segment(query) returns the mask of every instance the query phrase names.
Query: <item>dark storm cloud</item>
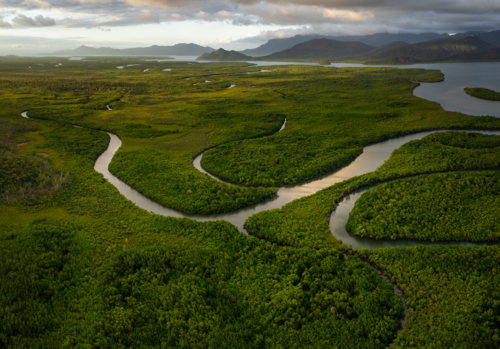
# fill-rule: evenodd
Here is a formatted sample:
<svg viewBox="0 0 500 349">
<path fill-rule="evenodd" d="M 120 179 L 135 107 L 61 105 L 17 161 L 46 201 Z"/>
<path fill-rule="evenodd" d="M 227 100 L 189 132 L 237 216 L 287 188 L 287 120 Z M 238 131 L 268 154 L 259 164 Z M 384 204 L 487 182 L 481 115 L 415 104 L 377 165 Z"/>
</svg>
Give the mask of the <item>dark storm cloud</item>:
<svg viewBox="0 0 500 349">
<path fill-rule="evenodd" d="M 0 0 L 0 8 L 21 11 L 38 9 L 46 11 L 57 10 L 58 14 L 54 21 L 61 27 L 87 27 L 124 26 L 154 23 L 191 20 L 202 21 L 221 21 L 240 26 L 257 25 L 302 26 L 311 31 L 322 30 L 329 34 L 362 34 L 379 31 L 402 32 L 419 32 L 432 31 L 447 32 L 471 30 L 496 30 L 500 21 L 500 0 L 315 0 L 159 0 Z M 16 26 L 41 26 L 42 22 L 20 14 L 9 21 Z M 4 15 L 4 21 L 0 20 L 0 27 L 8 27 L 10 24 Z"/>
</svg>

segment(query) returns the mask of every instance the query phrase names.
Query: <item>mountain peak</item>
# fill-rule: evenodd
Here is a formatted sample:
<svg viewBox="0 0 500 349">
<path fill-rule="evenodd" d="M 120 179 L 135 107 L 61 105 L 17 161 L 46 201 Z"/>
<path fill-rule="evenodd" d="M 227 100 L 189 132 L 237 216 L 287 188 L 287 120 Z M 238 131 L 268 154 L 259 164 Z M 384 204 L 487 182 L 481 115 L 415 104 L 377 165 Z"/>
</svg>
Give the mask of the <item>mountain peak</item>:
<svg viewBox="0 0 500 349">
<path fill-rule="evenodd" d="M 253 58 L 240 53 L 233 50 L 231 51 L 227 51 L 222 48 L 217 49 L 219 50 L 210 53 L 206 53 L 197 58 L 197 60 L 220 61 L 239 61 L 250 60 Z"/>
</svg>

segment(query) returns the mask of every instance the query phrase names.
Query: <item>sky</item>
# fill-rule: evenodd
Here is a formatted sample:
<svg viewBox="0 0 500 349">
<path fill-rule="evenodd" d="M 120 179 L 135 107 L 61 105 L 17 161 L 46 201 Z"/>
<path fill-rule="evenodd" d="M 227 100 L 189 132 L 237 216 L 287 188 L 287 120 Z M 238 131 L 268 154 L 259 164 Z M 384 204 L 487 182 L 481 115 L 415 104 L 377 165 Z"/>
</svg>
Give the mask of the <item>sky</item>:
<svg viewBox="0 0 500 349">
<path fill-rule="evenodd" d="M 500 29 L 500 0 L 274 0 L 81 0 L 0 0 L 0 54 L 31 55 L 59 50 L 76 48 L 82 45 L 113 48 L 144 47 L 155 45 L 172 45 L 178 43 L 194 43 L 209 47 L 240 50 L 257 47 L 270 39 L 290 37 L 299 34 L 348 35 L 363 35 L 383 32 L 398 33 L 420 33 L 425 32 L 452 33 L 479 30 L 491 31 Z"/>
</svg>

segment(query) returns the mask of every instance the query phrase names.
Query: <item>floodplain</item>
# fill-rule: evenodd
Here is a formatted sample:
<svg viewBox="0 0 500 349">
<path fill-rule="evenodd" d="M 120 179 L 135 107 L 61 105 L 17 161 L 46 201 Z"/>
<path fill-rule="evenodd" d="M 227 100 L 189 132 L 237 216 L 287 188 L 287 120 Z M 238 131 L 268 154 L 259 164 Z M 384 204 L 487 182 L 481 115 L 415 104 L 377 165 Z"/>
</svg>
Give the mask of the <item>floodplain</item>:
<svg viewBox="0 0 500 349">
<path fill-rule="evenodd" d="M 438 70 L 383 68 L 345 68 L 285 65 L 264 70 L 246 63 L 153 62 L 132 58 L 104 57 L 78 61 L 52 58 L 7 58 L 0 60 L 0 346 L 16 348 L 73 347 L 129 348 L 306 348 L 488 348 L 500 345 L 499 247 L 420 246 L 412 248 L 356 249 L 333 237 L 328 221 L 338 202 L 353 190 L 384 182 L 364 200 L 372 211 L 362 210 L 352 232 L 367 230 L 370 236 L 386 238 L 487 241 L 498 240 L 494 193 L 497 189 L 500 136 L 475 133 L 438 133 L 403 145 L 378 169 L 340 182 L 275 209 L 259 212 L 245 220 L 246 236 L 226 220 L 199 222 L 186 218 L 164 217 L 139 208 L 94 169 L 94 163 L 109 145 L 108 132 L 118 135 L 122 143 L 109 165 L 110 172 L 154 202 L 183 213 L 206 215 L 228 213 L 270 200 L 279 195 L 279 187 L 304 183 L 325 176 L 352 163 L 368 145 L 420 132 L 435 130 L 500 131 L 500 119 L 446 111 L 437 103 L 415 97 L 412 92 L 419 82 L 439 82 L 445 78 Z M 435 225 L 433 219 L 457 220 L 453 207 L 458 203 L 466 210 L 486 212 L 489 231 L 479 234 L 473 223 L 459 234 L 447 224 Z M 195 169 L 192 159 L 206 150 L 200 166 L 228 184 Z M 381 221 L 376 212 L 406 220 L 406 227 L 398 232 L 396 219 Z M 434 201 L 442 204 L 438 216 L 428 206 Z M 440 231 L 419 229 L 422 221 Z M 390 226 L 389 237 L 381 234 L 384 224 Z"/>
</svg>

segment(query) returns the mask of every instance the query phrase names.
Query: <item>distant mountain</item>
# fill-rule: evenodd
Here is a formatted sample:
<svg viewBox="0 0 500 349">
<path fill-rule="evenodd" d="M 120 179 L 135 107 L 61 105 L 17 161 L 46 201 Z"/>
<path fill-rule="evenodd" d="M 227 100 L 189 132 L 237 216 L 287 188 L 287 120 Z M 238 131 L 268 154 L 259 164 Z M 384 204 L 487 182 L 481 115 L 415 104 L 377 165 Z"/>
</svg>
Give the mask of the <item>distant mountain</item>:
<svg viewBox="0 0 500 349">
<path fill-rule="evenodd" d="M 403 41 L 396 41 L 383 46 L 377 47 L 367 53 L 369 54 L 373 54 L 387 50 L 397 48 L 408 46 L 411 45 L 407 42 Z"/>
<path fill-rule="evenodd" d="M 450 36 L 447 34 L 427 33 L 415 34 L 407 34 L 377 33 L 369 35 L 361 36 L 344 36 L 334 37 L 332 38 L 341 41 L 358 41 L 366 44 L 372 46 L 378 47 L 387 45 L 394 42 L 406 42 L 409 44 L 413 44 L 433 40 L 449 38 Z"/>
<path fill-rule="evenodd" d="M 214 51 L 214 49 L 209 47 L 204 47 L 194 44 L 177 44 L 172 46 L 159 46 L 155 45 L 150 47 L 139 48 L 117 49 L 107 47 L 95 48 L 83 45 L 76 49 L 72 50 L 65 50 L 41 54 L 44 55 L 92 56 L 120 56 L 125 55 L 164 56 L 162 55 L 171 56 L 198 56 L 204 53 Z"/>
<path fill-rule="evenodd" d="M 420 63 L 420 62 L 411 57 L 393 57 L 381 60 L 367 61 L 363 63 L 366 65 L 398 65 L 413 64 Z"/>
<path fill-rule="evenodd" d="M 216 51 L 208 53 L 204 53 L 204 54 L 197 58 L 197 60 L 218 61 L 236 61 L 249 60 L 253 60 L 253 58 L 240 53 L 233 50 L 231 51 L 227 51 L 221 48 Z"/>
<path fill-rule="evenodd" d="M 462 33 L 456 34 L 455 37 L 465 36 L 470 35 L 475 35 L 481 39 L 482 40 L 486 42 L 496 46 L 500 46 L 500 30 L 496 30 L 496 31 L 487 32 L 477 31 L 473 31 Z"/>
<path fill-rule="evenodd" d="M 302 43 L 296 45 L 289 49 L 258 58 L 262 60 L 334 60 L 343 58 L 357 56 L 372 51 L 374 47 L 358 42 L 345 42 L 322 38 L 324 39 L 315 39 Z"/>
<path fill-rule="evenodd" d="M 483 51 L 468 53 L 458 54 L 451 57 L 447 59 L 447 61 L 456 62 L 496 62 L 500 61 L 500 47 L 494 47 Z"/>
<path fill-rule="evenodd" d="M 263 56 L 282 51 L 291 48 L 296 45 L 305 42 L 315 39 L 322 38 L 330 38 L 326 36 L 316 35 L 297 35 L 289 38 L 279 39 L 271 39 L 265 44 L 253 49 L 247 49 L 240 52 L 246 55 L 255 56 Z"/>
<path fill-rule="evenodd" d="M 449 59 L 454 56 L 464 54 L 469 54 L 481 52 L 496 47 L 493 45 L 485 42 L 473 34 L 467 36 L 455 37 L 447 39 L 434 40 L 386 50 L 370 55 L 367 59 L 372 64 L 377 64 L 377 61 L 381 63 L 387 64 L 386 61 L 396 59 L 394 58 L 406 59 L 410 58 L 416 62 L 422 62 L 443 61 Z"/>
<path fill-rule="evenodd" d="M 315 35 L 297 35 L 293 37 L 281 39 L 272 39 L 257 48 L 244 50 L 239 52 L 247 55 L 258 56 L 268 55 L 273 53 L 282 51 L 291 48 L 296 45 L 305 42 L 315 39 L 325 38 L 340 41 L 358 41 L 367 45 L 377 47 L 383 46 L 395 42 L 407 42 L 408 44 L 412 44 L 432 40 L 451 37 L 447 34 L 426 33 L 422 34 L 401 34 L 379 33 L 365 36 L 330 36 L 313 34 Z"/>
</svg>

